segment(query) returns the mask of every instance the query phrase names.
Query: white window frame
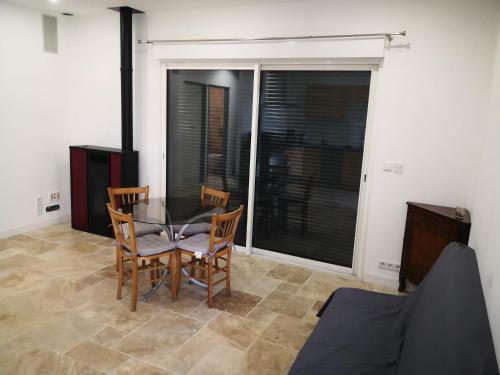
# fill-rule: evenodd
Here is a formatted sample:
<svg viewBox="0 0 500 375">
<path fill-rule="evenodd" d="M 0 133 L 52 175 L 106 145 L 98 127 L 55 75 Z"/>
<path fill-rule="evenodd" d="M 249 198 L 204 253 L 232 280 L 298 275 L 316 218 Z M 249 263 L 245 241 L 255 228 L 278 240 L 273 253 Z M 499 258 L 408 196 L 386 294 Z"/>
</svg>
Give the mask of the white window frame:
<svg viewBox="0 0 500 375">
<path fill-rule="evenodd" d="M 363 271 L 362 267 L 366 245 L 365 241 L 366 233 L 367 214 L 366 210 L 369 193 L 369 177 L 365 182 L 365 178 L 368 174 L 372 151 L 374 102 L 379 61 L 360 61 L 356 64 L 352 61 L 345 62 L 300 60 L 296 61 L 228 62 L 203 62 L 198 61 L 184 62 L 161 60 L 161 67 L 161 127 L 161 148 L 162 152 L 161 175 L 161 194 L 166 197 L 167 115 L 167 70 L 254 70 L 250 157 L 248 200 L 247 215 L 247 230 L 246 247 L 236 246 L 236 251 L 247 255 L 251 254 L 282 262 L 324 271 L 339 273 L 345 276 L 352 276 L 361 280 L 363 276 Z M 371 71 L 371 76 L 365 138 L 361 173 L 352 267 L 345 267 L 257 248 L 251 246 L 252 241 L 255 191 L 255 178 L 257 158 L 257 146 L 259 111 L 260 80 L 261 70 L 291 70 L 362 71 Z"/>
</svg>

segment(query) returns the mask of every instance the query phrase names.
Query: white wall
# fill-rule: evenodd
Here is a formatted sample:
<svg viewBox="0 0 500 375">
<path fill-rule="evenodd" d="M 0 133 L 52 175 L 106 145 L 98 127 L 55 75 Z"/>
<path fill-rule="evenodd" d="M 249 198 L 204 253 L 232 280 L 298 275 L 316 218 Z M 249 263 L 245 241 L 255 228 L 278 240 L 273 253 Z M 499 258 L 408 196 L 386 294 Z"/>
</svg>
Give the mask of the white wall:
<svg viewBox="0 0 500 375">
<path fill-rule="evenodd" d="M 476 249 L 484 293 L 486 300 L 490 323 L 496 343 L 497 358 L 500 359 L 500 239 L 499 235 L 500 221 L 500 172 L 499 164 L 500 158 L 500 148 L 498 143 L 500 139 L 500 25 L 497 35 L 497 50 L 492 83 L 492 94 L 489 102 L 490 108 L 485 130 L 483 134 L 482 155 L 472 206 L 473 223 L 470 241 L 470 246 Z"/>
<path fill-rule="evenodd" d="M 120 148 L 121 143 L 119 14 L 111 11 L 107 15 L 88 17 L 58 17 L 59 54 L 43 53 L 42 24 L 42 12 L 0 0 L 0 151 L 1 195 L 4 199 L 0 213 L 0 238 L 49 223 L 68 220 L 70 212 L 69 144 L 90 144 Z M 36 196 L 42 196 L 46 206 L 48 202 L 48 193 L 57 190 L 61 195 L 61 210 L 37 216 L 36 207 Z"/>
<path fill-rule="evenodd" d="M 368 215 L 364 235 L 364 261 L 361 267 L 366 279 L 389 285 L 396 285 L 397 274 L 377 269 L 377 259 L 400 261 L 406 210 L 405 202 L 409 200 L 453 206 L 470 206 L 474 183 L 475 170 L 478 164 L 479 134 L 486 108 L 491 68 L 494 54 L 494 32 L 496 25 L 497 2 L 493 0 L 473 1 L 377 1 L 362 0 L 354 3 L 350 1 L 310 1 L 195 11 L 159 12 L 136 17 L 143 26 L 137 36 L 142 39 L 269 36 L 274 35 L 298 35 L 393 31 L 408 30 L 408 37 L 396 39 L 388 50 L 378 75 L 374 107 L 375 111 L 372 125 L 373 135 L 369 156 L 367 211 Z M 160 190 L 162 175 L 153 173 L 159 162 L 158 135 L 161 131 L 161 64 L 151 56 L 151 46 L 141 45 L 136 47 L 138 53 L 147 61 L 148 70 L 136 78 L 144 88 L 139 95 L 148 107 L 136 107 L 136 111 L 143 112 L 148 121 L 148 135 L 141 135 L 141 168 L 150 172 L 141 172 L 141 178 L 147 173 L 147 181 L 156 192 Z M 383 161 L 398 161 L 406 163 L 406 173 L 401 175 L 383 173 L 381 169 Z"/>
<path fill-rule="evenodd" d="M 69 82 L 67 92 L 69 103 L 67 110 L 67 116 L 70 132 L 67 144 L 78 145 L 86 144 L 121 148 L 121 102 L 120 79 L 120 33 L 119 12 L 109 11 L 109 13 L 101 16 L 87 17 L 74 16 L 63 19 L 66 30 L 65 37 L 62 41 L 63 47 L 67 50 L 68 60 L 67 65 Z"/>
<path fill-rule="evenodd" d="M 0 182 L 0 196 L 2 201 L 0 212 L 0 237 L 39 225 L 67 218 L 70 211 L 69 204 L 69 160 L 65 140 L 68 134 L 68 120 L 66 110 L 68 103 L 68 88 L 66 50 L 60 46 L 58 54 L 44 53 L 42 42 L 42 17 L 41 12 L 0 1 Z M 41 196 L 47 204 L 49 191 L 61 191 L 61 210 L 37 216 L 36 196 Z M 67 30 L 59 24 L 59 37 L 63 36 Z"/>
</svg>

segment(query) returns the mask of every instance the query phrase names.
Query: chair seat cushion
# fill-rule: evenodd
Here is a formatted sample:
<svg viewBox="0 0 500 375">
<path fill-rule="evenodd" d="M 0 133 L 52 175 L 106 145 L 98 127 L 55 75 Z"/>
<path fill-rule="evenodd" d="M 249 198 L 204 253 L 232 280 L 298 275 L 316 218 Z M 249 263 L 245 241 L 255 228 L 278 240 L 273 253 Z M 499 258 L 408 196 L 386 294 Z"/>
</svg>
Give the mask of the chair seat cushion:
<svg viewBox="0 0 500 375">
<path fill-rule="evenodd" d="M 210 235 L 205 233 L 200 233 L 185 239 L 178 242 L 177 247 L 183 250 L 185 250 L 193 253 L 198 252 L 204 255 L 208 253 L 209 249 L 210 239 Z M 226 247 L 227 243 L 226 241 L 214 244 L 214 250 L 218 251 Z M 218 239 L 216 236 L 216 242 Z"/>
<path fill-rule="evenodd" d="M 164 229 L 160 226 L 155 224 L 143 223 L 135 221 L 134 220 L 134 225 L 135 233 L 136 237 L 139 237 L 144 236 L 150 234 L 160 234 L 163 230 Z M 122 228 L 125 238 L 130 239 L 129 228 L 128 224 L 122 224 Z"/>
<path fill-rule="evenodd" d="M 176 249 L 176 243 L 172 242 L 167 238 L 159 236 L 152 234 L 147 235 L 143 236 L 136 239 L 136 243 L 137 253 L 140 256 L 149 256 L 158 254 L 170 251 Z M 129 256 L 131 250 L 129 246 L 125 244 L 125 246 L 129 252 Z"/>
</svg>

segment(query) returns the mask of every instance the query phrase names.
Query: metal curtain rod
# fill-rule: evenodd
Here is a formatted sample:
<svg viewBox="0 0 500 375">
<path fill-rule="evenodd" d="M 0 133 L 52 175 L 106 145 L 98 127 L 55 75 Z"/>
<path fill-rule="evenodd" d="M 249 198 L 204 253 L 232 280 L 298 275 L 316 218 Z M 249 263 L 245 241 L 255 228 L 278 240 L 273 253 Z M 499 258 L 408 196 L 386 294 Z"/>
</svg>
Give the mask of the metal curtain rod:
<svg viewBox="0 0 500 375">
<path fill-rule="evenodd" d="M 282 41 L 299 40 L 322 39 L 347 38 L 377 37 L 385 37 L 392 41 L 394 36 L 406 36 L 406 31 L 400 31 L 402 32 L 390 33 L 378 33 L 356 34 L 346 34 L 307 36 L 277 37 L 246 38 L 235 38 L 191 39 L 175 39 L 153 40 L 138 40 L 138 44 L 158 44 L 181 43 L 232 43 L 260 41 Z"/>
</svg>

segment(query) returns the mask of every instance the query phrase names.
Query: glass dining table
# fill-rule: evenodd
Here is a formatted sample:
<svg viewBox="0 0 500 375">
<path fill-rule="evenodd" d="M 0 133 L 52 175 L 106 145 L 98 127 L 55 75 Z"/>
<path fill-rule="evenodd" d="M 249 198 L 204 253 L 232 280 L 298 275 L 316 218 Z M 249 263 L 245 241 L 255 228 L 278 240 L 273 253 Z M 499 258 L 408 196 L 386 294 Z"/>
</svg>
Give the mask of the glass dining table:
<svg viewBox="0 0 500 375">
<path fill-rule="evenodd" d="M 172 197 L 150 198 L 147 200 L 139 200 L 129 205 L 122 206 L 122 213 L 133 213 L 134 221 L 142 223 L 156 224 L 164 228 L 170 240 L 174 242 L 178 240 L 182 237 L 182 233 L 189 225 L 204 222 L 210 222 L 212 214 L 222 214 L 231 211 L 231 209 L 211 206 L 202 204 L 199 196 L 184 196 L 180 197 Z M 180 228 L 175 236 L 173 227 Z"/>
<path fill-rule="evenodd" d="M 150 198 L 147 200 L 139 200 L 129 205 L 122 205 L 121 210 L 124 213 L 132 213 L 135 222 L 152 224 L 156 224 L 162 227 L 166 233 L 171 242 L 177 242 L 183 237 L 183 233 L 190 225 L 198 223 L 206 222 L 210 223 L 213 214 L 223 214 L 237 208 L 229 204 L 226 208 L 203 205 L 200 196 L 173 196 L 171 197 Z M 159 283 L 143 295 L 144 301 L 147 301 L 166 280 L 168 272 L 165 270 Z M 205 287 L 201 285 L 196 280 L 190 279 L 191 282 L 200 286 Z M 189 276 L 186 272 L 182 272 L 187 276 Z"/>
</svg>

